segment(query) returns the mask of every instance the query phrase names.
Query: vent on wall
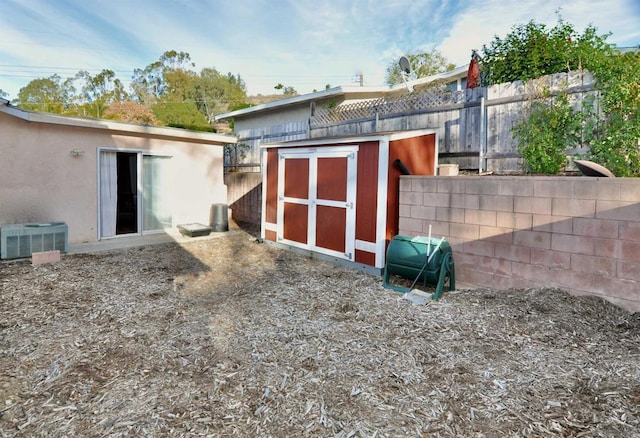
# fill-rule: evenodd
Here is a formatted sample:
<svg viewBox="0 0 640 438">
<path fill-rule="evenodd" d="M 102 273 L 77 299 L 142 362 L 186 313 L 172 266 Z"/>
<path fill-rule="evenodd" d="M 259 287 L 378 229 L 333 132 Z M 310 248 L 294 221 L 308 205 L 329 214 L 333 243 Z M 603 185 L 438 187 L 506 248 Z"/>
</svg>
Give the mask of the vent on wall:
<svg viewBox="0 0 640 438">
<path fill-rule="evenodd" d="M 66 223 L 62 222 L 52 222 L 48 223 L 35 223 L 3 225 L 0 229 L 0 259 L 9 259 L 30 257 L 33 252 L 56 250 L 63 252 L 67 252 L 68 240 L 68 227 Z"/>
</svg>

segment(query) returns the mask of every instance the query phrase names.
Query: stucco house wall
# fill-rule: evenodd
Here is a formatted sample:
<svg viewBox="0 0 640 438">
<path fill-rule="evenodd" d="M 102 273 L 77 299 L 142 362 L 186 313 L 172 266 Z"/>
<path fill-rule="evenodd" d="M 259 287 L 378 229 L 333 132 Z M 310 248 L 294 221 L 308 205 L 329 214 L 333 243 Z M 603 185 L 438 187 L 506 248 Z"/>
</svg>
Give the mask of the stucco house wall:
<svg viewBox="0 0 640 438">
<path fill-rule="evenodd" d="M 71 118 L 47 114 L 27 112 L 5 104 L 0 112 L 0 225 L 17 223 L 62 221 L 68 223 L 69 243 L 93 242 L 99 240 L 98 223 L 99 184 L 98 180 L 100 151 L 136 152 L 171 157 L 169 171 L 170 182 L 167 197 L 171 202 L 172 228 L 179 224 L 197 222 L 209 224 L 211 204 L 227 203 L 227 194 L 223 179 L 223 144 L 235 142 L 235 137 L 193 132 L 178 129 L 150 127 L 106 121 Z"/>
</svg>

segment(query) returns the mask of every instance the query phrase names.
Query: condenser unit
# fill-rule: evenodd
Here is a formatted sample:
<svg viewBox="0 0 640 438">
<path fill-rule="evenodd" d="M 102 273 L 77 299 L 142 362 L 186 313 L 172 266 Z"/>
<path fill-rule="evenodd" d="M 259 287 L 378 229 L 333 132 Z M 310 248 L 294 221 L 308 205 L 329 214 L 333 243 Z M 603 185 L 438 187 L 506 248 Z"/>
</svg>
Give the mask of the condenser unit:
<svg viewBox="0 0 640 438">
<path fill-rule="evenodd" d="M 47 223 L 34 223 L 2 225 L 0 228 L 0 259 L 9 259 L 30 257 L 34 252 L 38 252 L 56 250 L 63 252 L 67 252 L 68 240 L 68 227 L 66 223 L 62 222 L 51 222 Z"/>
</svg>

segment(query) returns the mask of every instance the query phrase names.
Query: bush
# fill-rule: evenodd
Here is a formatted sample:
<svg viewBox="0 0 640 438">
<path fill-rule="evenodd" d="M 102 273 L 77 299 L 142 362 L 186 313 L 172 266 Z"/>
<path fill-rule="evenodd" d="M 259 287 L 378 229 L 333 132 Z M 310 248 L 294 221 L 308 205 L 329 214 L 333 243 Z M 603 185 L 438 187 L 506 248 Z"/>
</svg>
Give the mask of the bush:
<svg viewBox="0 0 640 438">
<path fill-rule="evenodd" d="M 513 128 L 513 136 L 518 140 L 518 151 L 524 158 L 526 172 L 541 174 L 557 174 L 566 164 L 566 152 L 568 148 L 579 143 L 581 139 L 583 117 L 582 113 L 574 111 L 566 94 L 561 94 L 555 98 L 548 97 L 544 99 L 533 101 L 523 117 Z"/>
</svg>

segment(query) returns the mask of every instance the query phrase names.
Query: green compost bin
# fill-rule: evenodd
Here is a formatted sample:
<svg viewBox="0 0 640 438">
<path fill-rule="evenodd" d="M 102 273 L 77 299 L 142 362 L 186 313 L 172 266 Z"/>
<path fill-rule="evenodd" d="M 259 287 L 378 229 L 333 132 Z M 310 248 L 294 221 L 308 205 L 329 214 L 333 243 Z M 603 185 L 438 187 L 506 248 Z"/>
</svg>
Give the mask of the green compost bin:
<svg viewBox="0 0 640 438">
<path fill-rule="evenodd" d="M 403 278 L 424 286 L 431 285 L 435 286 L 436 290 L 432 296 L 434 300 L 440 298 L 447 280 L 449 281 L 449 290 L 455 290 L 455 269 L 451 247 L 446 240 L 432 237 L 397 235 L 390 242 L 387 251 L 383 285 L 387 288 L 400 292 L 408 292 L 412 289 L 392 284 L 391 279 L 395 276 Z"/>
</svg>

